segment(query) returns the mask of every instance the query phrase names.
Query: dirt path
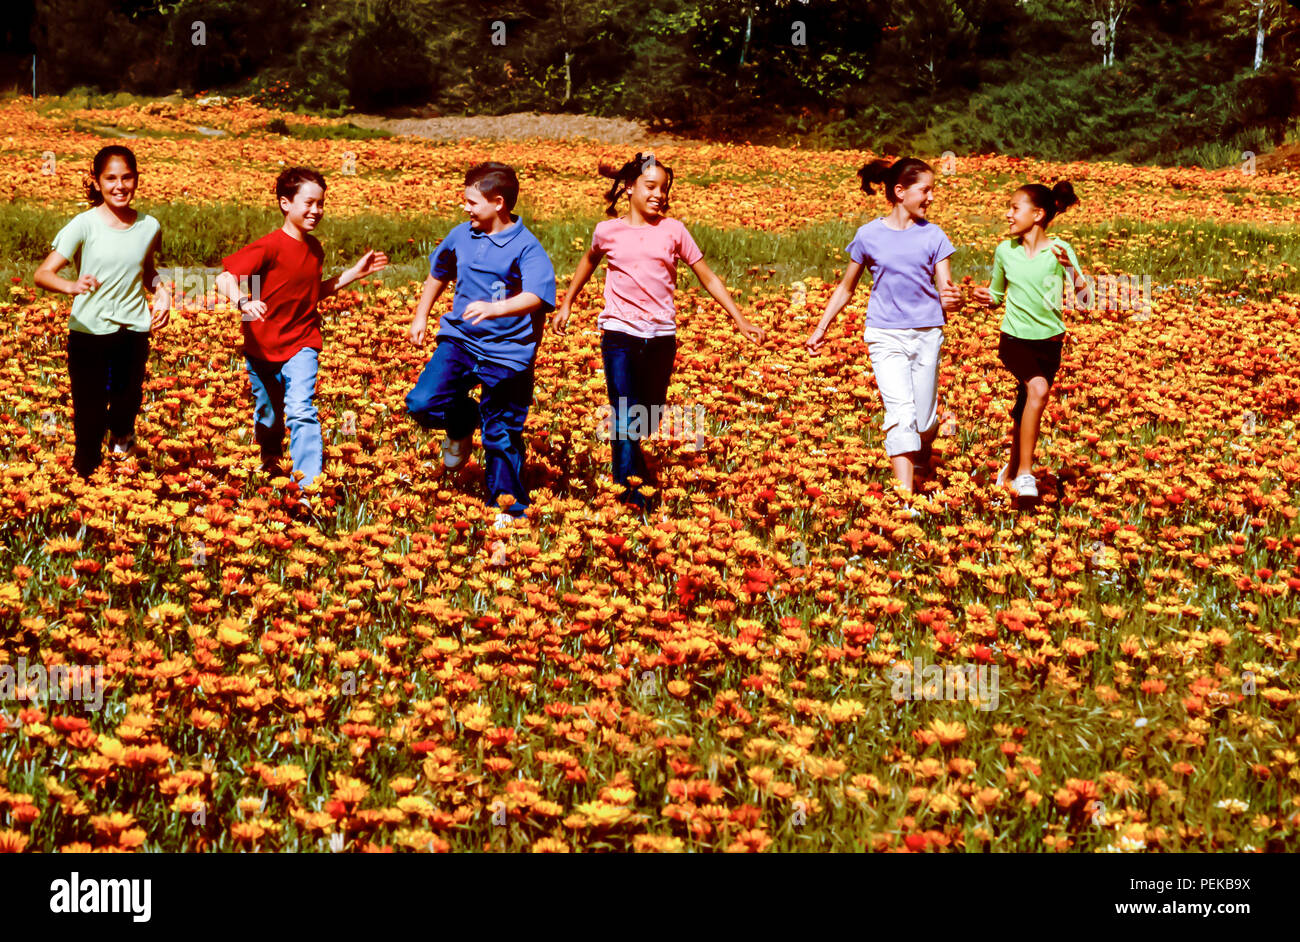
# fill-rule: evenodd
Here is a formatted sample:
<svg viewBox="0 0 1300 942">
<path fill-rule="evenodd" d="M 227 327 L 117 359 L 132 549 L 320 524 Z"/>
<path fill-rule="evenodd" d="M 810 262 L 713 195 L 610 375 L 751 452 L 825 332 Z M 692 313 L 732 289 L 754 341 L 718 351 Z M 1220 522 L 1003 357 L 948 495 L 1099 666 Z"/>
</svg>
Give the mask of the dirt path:
<svg viewBox="0 0 1300 942">
<path fill-rule="evenodd" d="M 627 119 L 564 114 L 542 114 L 527 112 L 496 116 L 448 116 L 428 118 L 387 118 L 371 115 L 354 115 L 348 119 L 358 126 L 385 130 L 395 134 L 437 139 L 486 138 L 504 138 L 518 140 L 537 138 L 556 140 L 582 138 L 631 146 L 659 146 L 683 140 L 672 135 L 651 132 L 638 122 Z"/>
</svg>

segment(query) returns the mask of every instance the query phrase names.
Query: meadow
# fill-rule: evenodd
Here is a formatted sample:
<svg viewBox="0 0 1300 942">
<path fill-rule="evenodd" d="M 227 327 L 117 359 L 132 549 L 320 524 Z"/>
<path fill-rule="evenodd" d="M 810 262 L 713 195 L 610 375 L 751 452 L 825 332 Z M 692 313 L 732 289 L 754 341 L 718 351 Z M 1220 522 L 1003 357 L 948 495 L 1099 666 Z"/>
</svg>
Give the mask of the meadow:
<svg viewBox="0 0 1300 942">
<path fill-rule="evenodd" d="M 986 282 L 1007 199 L 1019 183 L 1071 179 L 1082 201 L 1053 225 L 1091 275 L 1151 278 L 1145 303 L 1075 312 L 1039 449 L 1039 502 L 1025 507 L 991 481 L 1006 453 L 1014 383 L 996 358 L 1000 312 L 968 304 L 946 327 L 938 469 L 909 514 L 882 451 L 881 409 L 861 333 L 869 286 L 864 284 L 816 356 L 802 347 L 840 275 L 851 233 L 885 204 L 860 192 L 854 172 L 872 153 L 678 143 L 655 154 L 677 172 L 671 204 L 768 339 L 750 346 L 683 266 L 672 404 L 705 417 L 701 435 L 651 442 L 663 504 L 644 516 L 617 503 L 601 426 L 599 278 L 583 292 L 567 336 L 546 335 L 526 431 L 533 510 L 505 534 L 483 496 L 480 450 L 463 483 L 434 478 L 438 441 L 404 417 L 403 399 L 430 354 L 405 339 L 429 251 L 458 220 L 463 169 L 489 157 L 515 165 L 524 186 L 519 211 L 552 255 L 562 291 L 604 208 L 596 163 L 632 155 L 592 141 L 453 142 L 349 137 L 345 122 L 278 113 L 247 101 L 63 108 L 0 101 L 0 265 L 11 281 L 0 305 L 0 643 L 2 664 L 102 667 L 103 700 L 0 698 L 0 851 L 106 850 L 223 851 L 1293 851 L 1300 848 L 1300 529 L 1297 525 L 1300 288 L 1295 176 L 1235 165 L 1215 170 L 923 153 L 941 172 L 932 217 L 957 245 L 956 278 Z M 87 485 L 72 472 L 71 410 L 64 350 L 69 299 L 35 290 L 30 277 L 55 231 L 80 207 L 80 180 L 110 127 L 128 135 L 142 167 L 138 206 L 163 222 L 165 265 L 200 270 L 280 222 L 269 195 L 280 165 L 311 164 L 328 175 L 327 217 L 318 231 L 336 272 L 370 244 L 390 252 L 392 269 L 321 304 L 325 339 L 317 401 L 328 447 L 318 513 L 301 511 L 295 482 L 259 472 L 236 312 L 211 296 L 189 298 L 153 338 L 138 456 L 108 462 Z M 996 669 L 997 698 L 933 694 L 900 697 L 898 679 L 917 667 Z M 319 130 L 285 135 L 286 120 Z"/>
</svg>

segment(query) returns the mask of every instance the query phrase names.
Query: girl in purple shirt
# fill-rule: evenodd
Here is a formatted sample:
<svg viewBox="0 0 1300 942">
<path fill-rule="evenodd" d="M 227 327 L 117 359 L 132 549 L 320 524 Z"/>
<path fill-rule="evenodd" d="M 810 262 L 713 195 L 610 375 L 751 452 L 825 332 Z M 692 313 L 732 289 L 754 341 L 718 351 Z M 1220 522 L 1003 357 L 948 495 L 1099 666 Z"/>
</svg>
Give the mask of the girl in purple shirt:
<svg viewBox="0 0 1300 942">
<path fill-rule="evenodd" d="M 904 158 L 891 164 L 877 159 L 858 170 L 864 192 L 872 194 L 871 184 L 881 183 L 892 211 L 860 227 L 847 249 L 851 260 L 820 321 L 806 343 L 810 352 L 818 352 L 826 342 L 826 330 L 852 298 L 864 268 L 870 268 L 873 281 L 863 335 L 884 407 L 885 446 L 900 488 L 912 492 L 916 464 L 929 465 L 931 445 L 938 428 L 937 409 L 938 365 L 946 313 L 961 307 L 961 291 L 952 282 L 948 257 L 956 251 L 942 230 L 926 218 L 933 196 L 934 170 L 917 158 Z"/>
</svg>

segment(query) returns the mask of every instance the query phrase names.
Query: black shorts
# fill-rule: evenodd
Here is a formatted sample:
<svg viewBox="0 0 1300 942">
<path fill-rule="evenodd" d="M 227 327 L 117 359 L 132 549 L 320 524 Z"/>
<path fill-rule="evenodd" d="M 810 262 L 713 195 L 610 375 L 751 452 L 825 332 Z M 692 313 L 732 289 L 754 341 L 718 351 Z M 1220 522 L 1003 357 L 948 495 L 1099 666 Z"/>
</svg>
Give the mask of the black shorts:
<svg viewBox="0 0 1300 942">
<path fill-rule="evenodd" d="M 1016 422 L 1020 422 L 1027 400 L 1027 382 L 1036 377 L 1043 377 L 1050 388 L 1060 367 L 1063 339 L 1021 339 L 1002 332 L 1000 336 L 998 356 L 1000 360 L 1017 380 L 1017 394 L 1011 415 Z"/>
<path fill-rule="evenodd" d="M 1040 376 L 1045 378 L 1050 387 L 1060 367 L 1063 344 L 1063 340 L 1043 339 L 1025 339 L 1014 337 L 1004 332 L 1000 336 L 998 353 L 999 359 L 1020 383 L 1027 383 L 1030 379 Z"/>
</svg>

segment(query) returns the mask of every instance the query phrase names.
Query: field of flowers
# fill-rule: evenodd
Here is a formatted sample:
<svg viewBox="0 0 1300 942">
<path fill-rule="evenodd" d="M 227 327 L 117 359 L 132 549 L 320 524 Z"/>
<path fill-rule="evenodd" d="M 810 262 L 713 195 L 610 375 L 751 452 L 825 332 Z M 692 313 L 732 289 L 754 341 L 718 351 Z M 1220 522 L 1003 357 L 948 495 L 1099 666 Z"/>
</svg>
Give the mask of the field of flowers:
<svg viewBox="0 0 1300 942">
<path fill-rule="evenodd" d="M 971 305 L 950 317 L 941 380 L 939 466 L 913 518 L 890 484 L 877 396 L 861 334 L 866 285 L 815 357 L 801 346 L 834 287 L 835 269 L 792 286 L 771 279 L 741 301 L 769 338 L 749 346 L 695 282 L 679 295 L 680 348 L 669 401 L 706 417 L 702 437 L 651 443 L 663 504 L 644 518 L 617 505 L 599 416 L 606 401 L 595 322 L 600 285 L 588 286 L 567 336 L 545 338 L 527 430 L 534 509 L 509 533 L 493 530 L 479 470 L 460 485 L 432 478 L 437 442 L 403 416 L 403 399 L 429 354 L 404 339 L 419 284 L 370 282 L 326 302 L 318 404 L 328 443 L 319 514 L 298 509 L 294 483 L 259 472 L 235 312 L 210 300 L 188 303 L 153 340 L 139 455 L 106 464 L 87 487 L 72 473 L 71 411 L 63 352 L 69 303 L 16 276 L 0 306 L 0 662 L 103 667 L 102 709 L 73 700 L 0 699 L 0 850 L 764 850 L 1271 851 L 1300 849 L 1300 528 L 1297 524 L 1300 296 L 1271 286 L 1295 274 L 1275 254 L 1243 251 L 1226 276 L 1248 274 L 1253 291 L 1223 290 L 1215 276 L 1156 283 L 1149 307 L 1077 313 L 1040 444 L 1040 503 L 1024 508 L 991 482 L 1006 448 L 1012 383 L 995 356 L 1000 314 Z M 79 173 L 103 140 L 71 120 L 155 131 L 132 141 L 154 199 L 263 205 L 278 162 L 315 164 L 330 176 L 329 213 L 456 211 L 464 166 L 489 156 L 519 167 L 533 218 L 602 218 L 597 160 L 630 156 L 595 143 L 294 140 L 256 130 L 269 115 L 246 103 L 58 116 L 13 101 L 0 105 L 0 199 L 75 211 Z M 1294 241 L 1295 175 L 1041 162 L 958 155 L 941 177 L 933 218 L 960 244 L 992 255 L 1006 197 L 1018 182 L 1069 177 L 1082 197 L 1058 231 L 1120 219 L 1219 221 Z M 856 190 L 853 171 L 868 155 L 683 143 L 657 155 L 678 172 L 672 211 L 687 223 L 791 233 L 824 220 L 865 221 L 879 207 Z M 896 679 L 915 665 L 996 668 L 996 699 L 909 699 Z M 1121 250 L 1103 241 L 1079 246 L 1087 270 L 1123 272 Z M 187 137 L 194 125 L 228 130 L 227 137 Z"/>
</svg>

